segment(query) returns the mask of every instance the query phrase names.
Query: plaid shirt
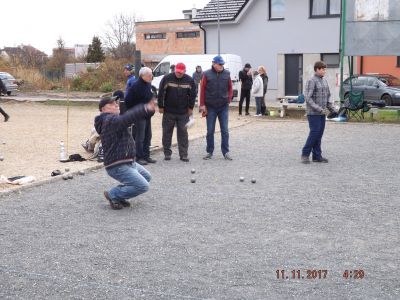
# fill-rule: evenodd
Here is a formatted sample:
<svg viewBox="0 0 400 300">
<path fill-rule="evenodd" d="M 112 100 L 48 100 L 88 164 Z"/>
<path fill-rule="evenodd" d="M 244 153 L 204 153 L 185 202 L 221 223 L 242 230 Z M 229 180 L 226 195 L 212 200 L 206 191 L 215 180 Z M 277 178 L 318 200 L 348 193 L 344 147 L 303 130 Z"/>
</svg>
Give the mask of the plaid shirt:
<svg viewBox="0 0 400 300">
<path fill-rule="evenodd" d="M 307 115 L 323 115 L 323 110 L 327 108 L 331 111 L 333 110 L 333 104 L 329 101 L 331 96 L 327 80 L 315 74 L 311 79 L 307 81 L 304 93 L 306 104 L 306 111 Z"/>
</svg>

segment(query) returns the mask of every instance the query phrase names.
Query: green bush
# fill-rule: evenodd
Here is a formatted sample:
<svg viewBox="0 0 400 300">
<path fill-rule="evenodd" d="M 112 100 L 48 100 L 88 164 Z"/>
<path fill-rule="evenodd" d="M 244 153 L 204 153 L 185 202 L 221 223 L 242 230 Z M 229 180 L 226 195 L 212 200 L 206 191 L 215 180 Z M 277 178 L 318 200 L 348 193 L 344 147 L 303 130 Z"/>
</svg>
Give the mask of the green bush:
<svg viewBox="0 0 400 300">
<path fill-rule="evenodd" d="M 90 91 L 94 90 L 95 86 L 94 80 L 93 82 L 91 79 L 86 79 L 88 80 L 83 81 L 81 90 L 86 91 Z"/>
<path fill-rule="evenodd" d="M 80 76 L 75 76 L 72 80 L 72 90 L 79 91 L 81 90 L 82 86 L 82 80 Z"/>
<path fill-rule="evenodd" d="M 103 94 L 104 93 L 112 92 L 113 88 L 112 87 L 112 83 L 110 82 L 104 82 L 102 85 L 101 83 L 100 90 Z"/>
</svg>

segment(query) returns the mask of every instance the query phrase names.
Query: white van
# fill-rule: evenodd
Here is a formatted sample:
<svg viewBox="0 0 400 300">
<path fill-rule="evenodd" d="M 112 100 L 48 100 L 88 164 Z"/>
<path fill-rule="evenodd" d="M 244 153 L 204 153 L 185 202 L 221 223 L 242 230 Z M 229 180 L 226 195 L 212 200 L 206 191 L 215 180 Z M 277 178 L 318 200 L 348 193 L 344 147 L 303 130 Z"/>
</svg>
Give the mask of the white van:
<svg viewBox="0 0 400 300">
<path fill-rule="evenodd" d="M 190 77 L 194 73 L 197 65 L 201 65 L 203 72 L 211 68 L 212 60 L 217 54 L 201 54 L 199 55 L 169 55 L 163 58 L 159 64 L 156 67 L 153 72 L 154 77 L 152 83 L 152 89 L 158 91 L 160 83 L 164 75 L 170 73 L 170 66 L 179 63 L 184 63 L 186 66 L 186 72 Z M 243 69 L 241 57 L 237 55 L 231 54 L 221 54 L 221 55 L 225 61 L 225 69 L 229 70 L 233 84 L 234 97 L 237 97 L 238 85 L 238 77 L 239 71 Z"/>
</svg>

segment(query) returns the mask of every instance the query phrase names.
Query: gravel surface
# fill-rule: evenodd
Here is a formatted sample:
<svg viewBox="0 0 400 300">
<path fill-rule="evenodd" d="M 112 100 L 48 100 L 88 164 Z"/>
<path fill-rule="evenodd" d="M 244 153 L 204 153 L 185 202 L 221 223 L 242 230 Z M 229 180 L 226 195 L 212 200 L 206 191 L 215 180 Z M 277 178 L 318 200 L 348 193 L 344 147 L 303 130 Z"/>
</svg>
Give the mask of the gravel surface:
<svg viewBox="0 0 400 300">
<path fill-rule="evenodd" d="M 324 155 L 330 159 L 330 164 L 300 164 L 300 151 L 306 138 L 308 125 L 304 122 L 273 122 L 261 120 L 231 131 L 231 151 L 234 161 L 224 161 L 218 147 L 212 160 L 204 162 L 205 140 L 199 139 L 189 145 L 190 163 L 183 163 L 177 159 L 176 148 L 171 162 L 163 161 L 161 154 L 154 156 L 160 161 L 148 168 L 153 176 L 150 191 L 134 200 L 131 208 L 120 211 L 111 210 L 102 196 L 103 191 L 116 183 L 101 170 L 67 180 L 32 188 L 0 198 L 0 299 L 328 299 L 400 299 L 398 272 L 400 266 L 399 211 L 399 176 L 400 161 L 396 158 L 399 145 L 400 125 L 328 124 L 323 143 Z M 346 270 L 364 270 L 364 279 L 345 279 L 342 274 Z M 307 270 L 327 270 L 326 278 L 307 279 Z M 276 270 L 285 270 L 290 279 L 277 279 Z M 300 270 L 304 279 L 291 279 L 291 270 Z M 255 185 L 250 182 L 251 178 L 257 179 Z"/>
</svg>

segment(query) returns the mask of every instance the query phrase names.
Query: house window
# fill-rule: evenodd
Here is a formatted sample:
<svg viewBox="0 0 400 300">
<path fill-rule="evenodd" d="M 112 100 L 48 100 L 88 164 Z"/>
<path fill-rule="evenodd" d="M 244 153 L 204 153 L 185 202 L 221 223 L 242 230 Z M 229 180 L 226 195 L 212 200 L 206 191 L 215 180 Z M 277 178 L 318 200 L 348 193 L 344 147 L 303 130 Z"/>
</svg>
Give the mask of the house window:
<svg viewBox="0 0 400 300">
<path fill-rule="evenodd" d="M 397 67 L 400 67 L 400 56 L 397 56 Z"/>
<path fill-rule="evenodd" d="M 177 32 L 176 35 L 177 38 L 195 38 L 200 37 L 200 32 L 198 31 L 195 31 L 191 32 Z"/>
<path fill-rule="evenodd" d="M 337 53 L 325 53 L 321 54 L 321 60 L 324 61 L 327 66 L 327 68 L 338 68 L 340 64 L 340 55 Z"/>
<path fill-rule="evenodd" d="M 285 15 L 285 0 L 269 0 L 269 20 L 283 20 Z"/>
<path fill-rule="evenodd" d="M 150 34 L 145 34 L 144 37 L 145 35 L 145 40 L 160 39 L 166 39 L 166 33 L 154 33 Z"/>
<path fill-rule="evenodd" d="M 341 0 L 310 0 L 310 17 L 313 18 L 320 18 L 335 17 L 339 17 L 341 13 Z"/>
</svg>

